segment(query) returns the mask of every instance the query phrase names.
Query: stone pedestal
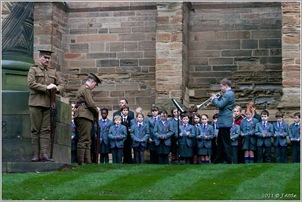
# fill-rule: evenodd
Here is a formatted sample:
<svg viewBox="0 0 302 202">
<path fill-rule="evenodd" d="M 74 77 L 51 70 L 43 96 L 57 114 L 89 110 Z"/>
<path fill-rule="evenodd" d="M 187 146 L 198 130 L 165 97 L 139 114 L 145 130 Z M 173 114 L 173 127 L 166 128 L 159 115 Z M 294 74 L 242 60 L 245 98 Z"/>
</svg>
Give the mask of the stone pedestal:
<svg viewBox="0 0 302 202">
<path fill-rule="evenodd" d="M 2 172 L 16 172 L 45 171 L 51 169 L 57 169 L 65 164 L 71 164 L 71 106 L 57 99 L 56 103 L 57 109 L 57 122 L 55 138 L 54 153 L 53 155 L 55 160 L 54 165 L 48 166 L 40 163 L 32 163 L 31 159 L 33 155 L 33 151 L 31 141 L 30 119 L 28 101 L 29 92 L 25 91 L 3 91 L 2 94 L 2 147 Z"/>
</svg>

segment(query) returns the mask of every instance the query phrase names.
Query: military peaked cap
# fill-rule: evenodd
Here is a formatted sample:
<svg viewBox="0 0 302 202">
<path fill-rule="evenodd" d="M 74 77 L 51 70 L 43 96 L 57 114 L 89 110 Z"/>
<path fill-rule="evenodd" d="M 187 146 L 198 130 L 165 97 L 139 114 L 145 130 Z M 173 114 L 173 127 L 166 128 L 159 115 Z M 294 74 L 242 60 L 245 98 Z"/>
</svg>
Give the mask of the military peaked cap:
<svg viewBox="0 0 302 202">
<path fill-rule="evenodd" d="M 50 57 L 53 52 L 54 51 L 44 50 L 39 50 L 40 54 L 40 56 L 49 56 Z"/>
<path fill-rule="evenodd" d="M 101 83 L 101 81 L 95 74 L 91 73 L 89 73 L 88 76 L 88 78 L 90 78 L 94 80 L 97 84 L 98 86 L 98 83 Z"/>
</svg>

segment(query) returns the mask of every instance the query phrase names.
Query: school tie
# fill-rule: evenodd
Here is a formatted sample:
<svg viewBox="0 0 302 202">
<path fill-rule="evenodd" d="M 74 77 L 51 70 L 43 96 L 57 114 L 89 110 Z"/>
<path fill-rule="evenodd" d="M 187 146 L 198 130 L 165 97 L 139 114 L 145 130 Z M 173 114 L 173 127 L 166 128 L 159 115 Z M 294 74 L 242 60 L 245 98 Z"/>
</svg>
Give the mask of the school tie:
<svg viewBox="0 0 302 202">
<path fill-rule="evenodd" d="M 263 122 L 263 126 L 265 129 L 265 122 Z"/>
<path fill-rule="evenodd" d="M 203 128 L 205 129 L 206 128 L 206 124 L 203 124 Z"/>
<path fill-rule="evenodd" d="M 139 124 L 139 128 L 143 127 L 142 126 L 142 124 Z"/>
<path fill-rule="evenodd" d="M 277 126 L 278 124 L 278 128 L 280 128 L 280 122 L 278 122 Z"/>
<path fill-rule="evenodd" d="M 124 118 L 123 116 L 123 122 L 127 121 L 126 120 L 125 116 Z"/>
<path fill-rule="evenodd" d="M 156 123 L 157 120 L 157 117 L 154 118 Z"/>
</svg>

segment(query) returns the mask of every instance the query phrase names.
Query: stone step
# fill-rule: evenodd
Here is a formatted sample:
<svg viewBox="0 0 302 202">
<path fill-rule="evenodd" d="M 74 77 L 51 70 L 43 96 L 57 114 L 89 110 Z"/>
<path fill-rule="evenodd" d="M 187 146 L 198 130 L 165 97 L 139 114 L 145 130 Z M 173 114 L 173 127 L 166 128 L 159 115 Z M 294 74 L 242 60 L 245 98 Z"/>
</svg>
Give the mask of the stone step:
<svg viewBox="0 0 302 202">
<path fill-rule="evenodd" d="M 3 162 L 2 165 L 2 173 L 18 173 L 37 172 L 42 172 L 60 170 L 69 169 L 74 167 L 76 167 L 70 164 L 69 164 L 54 162 Z"/>
</svg>

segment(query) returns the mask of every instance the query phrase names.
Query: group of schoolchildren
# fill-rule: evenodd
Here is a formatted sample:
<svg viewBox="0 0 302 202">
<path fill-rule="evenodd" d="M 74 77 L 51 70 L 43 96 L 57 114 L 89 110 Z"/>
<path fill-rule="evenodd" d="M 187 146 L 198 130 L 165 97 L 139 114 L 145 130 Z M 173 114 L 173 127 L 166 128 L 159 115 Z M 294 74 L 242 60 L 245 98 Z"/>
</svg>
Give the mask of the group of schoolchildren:
<svg viewBox="0 0 302 202">
<path fill-rule="evenodd" d="M 151 115 L 145 118 L 141 108 L 136 109 L 136 117 L 131 120 L 129 124 L 124 124 L 123 117 L 127 117 L 129 110 L 129 106 L 123 106 L 121 110 L 121 115 L 115 115 L 112 122 L 108 117 L 108 109 L 104 108 L 100 109 L 101 117 L 99 121 L 100 131 L 100 143 L 99 147 L 100 163 L 109 163 L 109 153 L 112 153 L 112 163 L 122 163 L 125 147 L 130 147 L 133 151 L 134 156 L 133 163 L 145 163 L 145 151 L 149 149 L 149 163 L 154 164 L 169 164 L 169 158 L 171 158 L 172 165 L 183 160 L 185 164 L 209 164 L 215 157 L 217 144 L 218 128 L 217 126 L 218 114 L 214 114 L 212 124 L 209 123 L 209 119 L 207 114 L 198 115 L 197 110 L 188 113 L 180 114 L 176 107 L 171 110 L 171 117 L 169 120 L 167 110 L 160 110 L 155 105 L 151 109 Z M 230 135 L 233 152 L 233 163 L 253 163 L 272 162 L 271 157 L 272 148 L 274 148 L 275 162 L 280 163 L 287 163 L 287 149 L 288 143 L 287 138 L 289 138 L 292 150 L 292 162 L 300 162 L 300 112 L 294 113 L 294 123 L 289 126 L 283 119 L 283 113 L 279 112 L 275 114 L 276 121 L 272 123 L 268 122 L 269 114 L 268 110 L 263 110 L 260 115 L 256 113 L 252 105 L 247 105 L 244 115 L 241 115 L 241 106 L 235 106 L 233 110 L 233 124 L 230 130 Z M 124 144 L 127 138 L 132 143 L 129 145 Z"/>
<path fill-rule="evenodd" d="M 245 114 L 241 116 L 241 106 L 234 106 L 234 122 L 231 129 L 231 139 L 233 150 L 233 163 L 238 163 L 241 156 L 238 153 L 242 148 L 243 152 L 243 163 L 252 163 L 256 162 L 260 163 L 264 162 L 268 163 L 272 162 L 272 147 L 274 150 L 275 163 L 288 163 L 287 147 L 289 142 L 291 144 L 292 158 L 292 162 L 296 163 L 300 162 L 300 112 L 294 113 L 294 122 L 290 125 L 283 120 L 283 112 L 277 111 L 275 115 L 275 119 L 272 123 L 268 122 L 269 117 L 269 113 L 266 109 L 261 111 L 260 115 L 255 113 L 255 107 L 249 104 L 245 110 Z"/>
</svg>

